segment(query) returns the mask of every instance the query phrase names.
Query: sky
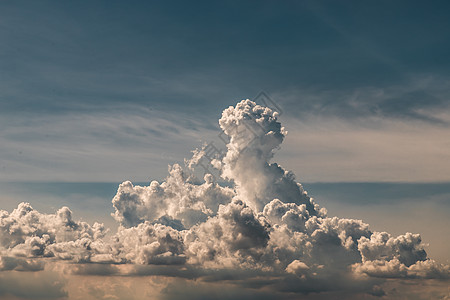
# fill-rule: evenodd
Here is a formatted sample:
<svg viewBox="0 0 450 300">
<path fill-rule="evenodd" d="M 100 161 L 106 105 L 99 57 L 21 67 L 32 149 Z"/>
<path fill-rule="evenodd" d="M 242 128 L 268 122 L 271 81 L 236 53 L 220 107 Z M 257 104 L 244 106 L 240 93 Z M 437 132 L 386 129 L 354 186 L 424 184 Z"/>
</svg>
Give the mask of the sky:
<svg viewBox="0 0 450 300">
<path fill-rule="evenodd" d="M 419 299 L 448 299 L 448 277 L 442 269 L 436 279 L 420 262 L 449 265 L 450 241 L 450 62 L 449 5 L 447 1 L 229 1 L 1 1 L 0 14 L 0 209 L 9 213 L 2 216 L 0 277 L 11 284 L 0 284 L 0 298 L 11 299 L 125 299 L 132 288 L 136 299 L 176 299 L 183 295 L 206 299 L 224 284 L 230 287 L 228 298 L 274 297 L 317 299 L 335 296 L 345 299 L 412 297 L 406 287 L 413 282 L 424 292 L 412 294 Z M 346 256 L 359 255 L 359 261 L 352 261 L 354 276 L 368 276 L 359 288 L 343 283 L 323 291 L 291 290 L 292 284 L 313 286 L 325 278 L 313 279 L 321 264 L 338 271 L 344 266 L 333 264 L 317 253 L 304 258 L 290 255 L 272 257 L 275 242 L 284 240 L 276 229 L 261 232 L 264 262 L 258 261 L 246 270 L 236 270 L 236 262 L 263 259 L 254 253 L 229 254 L 241 246 L 216 244 L 202 235 L 209 225 L 230 229 L 226 216 L 237 210 L 248 211 L 234 198 L 240 198 L 253 213 L 258 231 L 266 224 L 286 226 L 293 236 L 305 229 L 289 228 L 288 216 L 278 219 L 268 213 L 274 198 L 308 208 L 306 213 L 295 210 L 305 221 L 320 215 L 324 227 L 335 216 L 348 220 L 360 219 L 371 226 L 359 239 L 378 236 L 372 232 L 390 232 L 393 241 L 409 232 L 420 233 L 428 257 L 413 264 L 391 256 L 389 262 L 409 276 L 368 271 L 376 259 L 366 253 L 361 239 L 356 254 L 344 247 Z M 222 112 L 229 107 L 250 113 L 236 104 L 247 98 L 261 105 L 268 104 L 256 96 L 264 90 L 276 115 L 254 110 L 256 118 L 275 117 L 277 121 L 263 128 L 278 133 L 277 141 L 264 140 L 260 150 L 268 155 L 242 169 L 230 167 L 234 150 L 247 157 L 237 136 L 229 149 L 220 138 L 224 132 L 232 138 L 228 122 L 240 116 Z M 178 176 L 167 165 L 180 164 L 202 152 L 202 146 L 211 142 L 226 153 L 215 175 L 220 182 L 214 193 L 186 206 L 186 212 L 174 211 L 167 196 Z M 170 262 L 153 253 L 147 260 L 127 249 L 137 241 L 124 240 L 125 232 L 144 230 L 146 220 L 158 239 L 164 230 L 184 241 L 182 246 L 192 252 L 171 251 Z M 69 238 L 42 225 L 60 216 L 57 212 L 63 206 L 69 207 L 76 223 Z M 217 247 L 218 259 L 193 263 L 193 256 L 201 247 L 187 240 L 190 234 Z M 13 212 L 23 202 L 29 202 L 34 210 L 22 209 L 38 216 L 34 226 L 15 218 Z M 74 246 L 87 236 L 94 242 L 116 250 L 97 249 L 80 260 L 80 249 Z M 38 232 L 23 230 L 23 236 L 14 243 L 8 236 L 9 222 L 40 228 Z M 288 186 L 276 192 L 262 187 L 275 184 L 274 170 L 292 171 L 296 179 L 281 176 Z M 284 194 L 299 182 L 317 204 L 329 211 L 322 216 L 302 194 Z M 151 207 L 150 182 L 167 183 L 157 209 Z M 50 237 L 42 253 L 26 252 L 33 236 L 42 239 L 45 231 Z M 121 197 L 119 184 L 130 179 L 132 189 L 140 200 L 135 203 Z M 186 198 L 193 191 L 201 192 L 209 181 L 201 178 L 193 187 L 187 178 L 181 179 Z M 102 238 L 96 220 L 111 229 Z M 335 232 L 355 236 L 337 225 L 329 225 Z M 105 241 L 111 237 L 121 242 L 121 250 Z M 418 252 L 422 244 L 404 236 Z M 320 244 L 312 233 L 302 241 Z M 220 193 L 228 202 L 209 202 Z M 269 281 L 269 277 L 283 278 L 285 285 Z M 25 281 L 33 285 L 28 294 L 22 288 Z M 174 231 L 180 223 L 189 234 Z M 284 274 L 273 266 L 279 260 Z M 127 208 L 137 212 L 133 220 Z M 51 286 L 55 288 L 39 290 L 39 286 Z M 147 187 L 145 193 L 136 186 Z M 82 283 L 82 292 L 75 288 Z M 46 253 L 53 258 L 41 258 Z"/>
</svg>

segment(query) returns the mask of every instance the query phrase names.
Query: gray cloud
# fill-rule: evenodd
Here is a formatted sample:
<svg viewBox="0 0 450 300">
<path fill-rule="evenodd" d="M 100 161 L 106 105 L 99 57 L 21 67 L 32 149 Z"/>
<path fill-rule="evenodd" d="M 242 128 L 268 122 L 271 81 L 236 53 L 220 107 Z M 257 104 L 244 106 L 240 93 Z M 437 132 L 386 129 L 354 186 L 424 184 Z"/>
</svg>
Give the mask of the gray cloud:
<svg viewBox="0 0 450 300">
<path fill-rule="evenodd" d="M 27 203 L 23 203 L 10 213 L 0 211 L 0 249 L 2 270 L 42 270 L 42 262 L 63 260 L 74 264 L 72 274 L 130 276 L 156 275 L 175 278 L 198 279 L 203 283 L 226 282 L 236 287 L 253 290 L 255 296 L 266 289 L 272 295 L 282 295 L 286 298 L 299 294 L 342 292 L 365 293 L 381 297 L 385 292 L 380 286 L 386 278 L 419 279 L 450 279 L 450 267 L 440 264 L 427 257 L 420 235 L 409 233 L 395 237 L 385 232 L 372 232 L 367 224 L 359 220 L 332 217 L 312 199 L 295 179 L 293 174 L 271 160 L 287 133 L 278 121 L 276 112 L 244 99 L 235 106 L 225 110 L 218 124 L 230 138 L 225 155 L 210 157 L 205 147 L 196 150 L 184 168 L 177 164 L 169 168 L 169 174 L 163 182 L 152 181 L 148 186 L 133 185 L 130 181 L 122 182 L 112 203 L 115 210 L 113 216 L 119 225 L 117 232 L 107 239 L 104 225 L 97 223 L 92 225 L 73 220 L 71 211 L 65 206 L 52 214 L 43 214 L 36 211 Z M 200 161 L 205 158 L 224 180 L 228 181 L 229 188 L 219 185 L 211 174 L 205 174 L 203 182 L 194 175 Z M 167 294 L 168 298 L 178 295 L 172 288 Z"/>
<path fill-rule="evenodd" d="M 37 276 L 33 273 L 22 272 L 18 273 L 11 271 L 4 272 L 0 272 L 0 297 L 3 299 L 67 299 L 68 293 L 65 289 L 65 280 L 59 276 L 59 274 L 55 272 L 50 272 L 44 271 Z"/>
</svg>

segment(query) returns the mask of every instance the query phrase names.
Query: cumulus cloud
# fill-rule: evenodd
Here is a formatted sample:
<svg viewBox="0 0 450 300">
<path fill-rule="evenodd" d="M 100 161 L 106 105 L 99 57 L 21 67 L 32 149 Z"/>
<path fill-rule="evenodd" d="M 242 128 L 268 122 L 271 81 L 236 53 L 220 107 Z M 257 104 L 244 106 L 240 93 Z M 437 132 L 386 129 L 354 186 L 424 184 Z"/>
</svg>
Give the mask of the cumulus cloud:
<svg viewBox="0 0 450 300">
<path fill-rule="evenodd" d="M 378 285 L 386 278 L 416 279 L 421 278 L 450 279 L 450 268 L 428 258 L 420 235 L 409 233 L 395 237 L 385 232 L 372 232 L 367 224 L 359 220 L 328 217 L 326 210 L 315 203 L 292 173 L 271 160 L 288 132 L 278 122 L 277 113 L 250 100 L 244 100 L 224 111 L 218 124 L 229 139 L 225 154 L 216 153 L 212 158 L 204 147 L 196 150 L 184 168 L 177 164 L 170 167 L 168 177 L 162 182 L 153 181 L 147 186 L 137 186 L 126 180 L 120 185 L 112 202 L 115 211 L 112 215 L 119 225 L 117 232 L 109 238 L 104 237 L 107 231 L 102 224 L 89 224 L 73 220 L 71 211 L 65 206 L 52 214 L 43 214 L 36 211 L 27 203 L 22 203 L 13 212 L 0 211 L 0 270 L 43 270 L 45 260 L 64 260 L 76 265 L 73 274 L 120 275 L 158 275 L 183 278 L 201 278 L 204 282 L 225 281 L 231 284 L 256 290 L 263 288 L 277 295 L 283 294 L 340 291 L 354 291 L 379 296 L 386 294 Z M 202 181 L 196 178 L 194 170 L 204 158 L 226 184 L 219 184 L 211 174 L 206 174 Z"/>
<path fill-rule="evenodd" d="M 0 253 L 5 257 L 9 256 L 29 258 L 44 257 L 57 257 L 62 259 L 66 259 L 80 261 L 89 261 L 90 257 L 95 255 L 98 244 L 102 244 L 102 239 L 105 235 L 107 231 L 102 224 L 97 223 L 90 225 L 85 222 L 77 222 L 72 219 L 72 213 L 69 208 L 63 207 L 53 214 L 43 214 L 33 209 L 29 203 L 22 203 L 10 213 L 6 211 L 0 211 Z"/>
<path fill-rule="evenodd" d="M 275 163 L 270 164 L 269 160 L 273 157 L 274 151 L 282 142 L 287 132 L 277 120 L 277 113 L 266 107 L 260 106 L 249 100 L 243 100 L 234 107 L 230 107 L 223 112 L 222 117 L 219 121 L 220 126 L 224 133 L 229 136 L 230 141 L 227 145 L 227 152 L 222 161 L 222 176 L 236 183 L 236 192 L 244 199 L 253 210 L 258 211 L 275 198 L 287 203 L 305 204 L 310 214 L 314 215 L 318 213 L 312 201 L 299 183 L 295 182 L 293 174 Z"/>
<path fill-rule="evenodd" d="M 169 175 L 163 183 L 161 184 L 156 181 L 152 181 L 148 187 L 134 186 L 129 180 L 120 185 L 116 195 L 113 200 L 113 205 L 116 210 L 113 216 L 123 227 L 132 227 L 144 222 L 144 221 L 159 222 L 179 230 L 190 227 L 200 222 L 204 222 L 208 217 L 217 213 L 220 204 L 224 204 L 229 203 L 234 195 L 233 189 L 222 187 L 208 179 L 202 184 L 198 185 L 190 182 L 193 178 L 182 169 L 180 165 L 176 164 L 169 168 Z"/>
</svg>

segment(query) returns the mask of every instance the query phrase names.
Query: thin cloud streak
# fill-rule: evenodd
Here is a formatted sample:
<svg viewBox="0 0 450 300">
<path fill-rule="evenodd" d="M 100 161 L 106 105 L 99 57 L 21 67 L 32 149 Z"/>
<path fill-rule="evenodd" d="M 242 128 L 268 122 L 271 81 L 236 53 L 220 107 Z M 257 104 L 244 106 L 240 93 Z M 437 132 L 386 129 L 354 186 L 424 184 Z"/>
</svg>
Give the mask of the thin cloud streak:
<svg viewBox="0 0 450 300">
<path fill-rule="evenodd" d="M 295 171 L 302 174 L 302 180 L 308 182 L 369 182 L 373 181 L 386 182 L 445 182 L 450 181 L 450 167 L 449 140 L 445 138 L 450 135 L 450 129 L 446 127 L 436 126 L 418 121 L 392 121 L 380 118 L 366 119 L 365 124 L 361 125 L 337 119 L 312 117 L 303 121 L 290 119 L 285 123 L 289 124 L 290 133 L 287 137 L 285 145 L 280 151 L 280 162 L 284 165 L 288 165 Z"/>
<path fill-rule="evenodd" d="M 164 112 L 140 109 L 133 110 L 129 108 L 125 111 L 111 111 L 104 113 L 33 116 L 22 122 L 15 120 L 11 126 L 8 117 L 2 119 L 3 126 L 0 132 L 1 149 L 0 164 L 3 171 L 0 176 L 0 180 L 5 181 L 121 181 L 127 178 L 140 181 L 148 180 L 148 169 L 156 170 L 151 176 L 166 170 L 168 163 L 188 155 L 193 146 L 201 144 L 202 136 L 215 136 L 215 132 L 200 125 L 196 120 L 179 113 L 176 122 L 169 121 Z M 148 163 L 145 165 L 135 164 L 137 158 Z"/>
</svg>

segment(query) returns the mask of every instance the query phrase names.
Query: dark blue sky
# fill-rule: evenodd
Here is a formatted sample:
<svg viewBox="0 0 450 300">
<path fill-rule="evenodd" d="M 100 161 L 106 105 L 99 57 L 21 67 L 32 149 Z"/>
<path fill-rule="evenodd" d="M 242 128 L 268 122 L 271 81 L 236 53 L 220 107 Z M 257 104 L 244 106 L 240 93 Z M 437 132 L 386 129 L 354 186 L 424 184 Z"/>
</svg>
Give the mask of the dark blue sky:
<svg viewBox="0 0 450 300">
<path fill-rule="evenodd" d="M 322 91 L 327 90 L 344 93 L 360 87 L 385 87 L 407 85 L 417 76 L 449 77 L 450 25 L 448 1 L 209 1 L 3 1 L 0 5 L 1 77 L 0 108 L 5 112 L 61 113 L 73 110 L 100 109 L 125 103 L 143 105 L 153 108 L 205 113 L 219 111 L 237 99 L 254 96 L 261 89 L 274 93 L 303 89 Z M 441 105 L 443 100 L 433 94 L 433 90 L 423 89 L 398 99 L 376 104 L 378 111 L 391 115 L 408 115 L 409 109 L 431 105 Z M 288 103 L 293 105 L 292 113 L 300 113 L 303 107 L 313 110 L 310 103 L 296 97 Z M 348 99 L 325 100 L 319 105 L 323 108 L 346 106 Z"/>
</svg>

